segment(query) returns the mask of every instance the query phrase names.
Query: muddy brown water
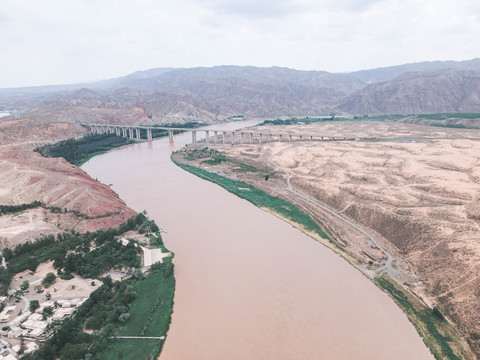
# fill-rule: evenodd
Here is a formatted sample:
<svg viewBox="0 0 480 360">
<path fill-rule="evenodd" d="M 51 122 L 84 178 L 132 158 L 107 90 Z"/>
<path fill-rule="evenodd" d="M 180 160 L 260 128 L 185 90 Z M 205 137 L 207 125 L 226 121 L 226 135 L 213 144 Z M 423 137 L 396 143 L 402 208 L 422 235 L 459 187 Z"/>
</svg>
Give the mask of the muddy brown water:
<svg viewBox="0 0 480 360">
<path fill-rule="evenodd" d="M 190 142 L 190 133 L 175 135 L 175 146 L 170 145 L 167 139 L 138 144 L 95 157 L 82 166 L 87 173 L 112 187 L 129 206 L 138 211 L 144 210 L 169 232 L 163 236 L 167 247 L 175 253 L 176 294 L 171 326 L 160 360 L 241 360 L 333 359 L 434 359 L 411 323 L 388 295 L 382 292 L 358 271 L 337 255 L 287 223 L 224 190 L 220 187 L 184 171 L 173 164 L 170 159 L 171 151 Z M 252 124 L 245 122 L 213 126 L 213 128 L 232 129 Z"/>
</svg>

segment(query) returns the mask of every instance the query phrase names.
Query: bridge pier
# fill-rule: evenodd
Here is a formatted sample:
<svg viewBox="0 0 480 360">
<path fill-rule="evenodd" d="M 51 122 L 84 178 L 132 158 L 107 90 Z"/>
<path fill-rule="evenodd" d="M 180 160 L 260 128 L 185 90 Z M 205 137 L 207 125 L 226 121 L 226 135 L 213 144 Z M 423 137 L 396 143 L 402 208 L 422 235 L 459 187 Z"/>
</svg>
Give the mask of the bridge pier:
<svg viewBox="0 0 480 360">
<path fill-rule="evenodd" d="M 259 135 L 259 144 L 263 143 L 262 142 L 263 135 L 261 132 Z"/>
<path fill-rule="evenodd" d="M 207 145 L 209 142 L 209 132 L 207 129 L 205 132 L 206 136 L 205 141 Z"/>
<path fill-rule="evenodd" d="M 214 131 L 213 142 L 214 145 L 216 145 L 217 139 L 217 131 Z"/>
<path fill-rule="evenodd" d="M 197 133 L 194 129 L 192 132 L 192 142 L 194 145 L 197 141 L 196 137 Z"/>
<path fill-rule="evenodd" d="M 173 139 L 173 130 L 168 130 L 169 142 L 169 143 L 173 143 L 174 142 Z"/>
<path fill-rule="evenodd" d="M 313 136 L 310 136 L 310 141 L 313 141 Z"/>
<path fill-rule="evenodd" d="M 291 134 L 287 135 L 290 136 L 288 138 L 289 140 L 287 141 L 291 142 L 292 140 L 292 135 Z"/>
<path fill-rule="evenodd" d="M 222 143 L 225 144 L 226 136 L 226 132 L 224 131 L 223 130 Z"/>
<path fill-rule="evenodd" d="M 240 144 L 243 144 L 243 132 L 241 132 L 240 135 Z"/>
<path fill-rule="evenodd" d="M 235 132 L 233 130 L 231 133 L 232 137 L 231 138 L 231 145 L 234 145 L 235 136 Z"/>
<path fill-rule="evenodd" d="M 129 135 L 129 139 L 133 139 L 134 138 L 133 129 L 131 128 L 128 129 Z"/>
<path fill-rule="evenodd" d="M 141 139 L 140 132 L 140 128 L 136 128 L 135 130 L 136 134 L 136 139 L 139 140 Z"/>
<path fill-rule="evenodd" d="M 268 141 L 271 142 L 272 140 L 272 135 L 270 132 L 268 135 Z"/>
<path fill-rule="evenodd" d="M 253 133 L 248 134 L 250 135 L 250 144 L 254 143 L 253 142 Z"/>
<path fill-rule="evenodd" d="M 121 134 L 121 129 L 118 127 L 116 127 L 115 130 L 116 136 L 120 136 Z"/>
<path fill-rule="evenodd" d="M 147 141 L 151 142 L 153 140 L 152 131 L 151 129 L 147 129 Z"/>
</svg>

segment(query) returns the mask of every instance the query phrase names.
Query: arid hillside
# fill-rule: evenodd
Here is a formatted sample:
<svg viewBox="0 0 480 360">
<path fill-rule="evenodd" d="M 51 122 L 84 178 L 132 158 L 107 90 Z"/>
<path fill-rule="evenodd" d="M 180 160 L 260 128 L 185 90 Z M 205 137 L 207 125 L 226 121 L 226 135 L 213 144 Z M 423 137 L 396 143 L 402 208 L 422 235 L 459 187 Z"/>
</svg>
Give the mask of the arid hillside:
<svg viewBox="0 0 480 360">
<path fill-rule="evenodd" d="M 356 114 L 412 114 L 454 112 L 479 112 L 480 84 L 480 73 L 472 70 L 454 70 L 450 69 L 419 73 L 408 73 L 386 82 L 372 84 L 341 101 L 338 108 L 349 113 Z"/>
<path fill-rule="evenodd" d="M 48 143 L 75 136 L 79 136 L 85 133 L 85 129 L 80 126 L 73 123 L 65 121 L 61 122 L 54 122 L 49 119 L 39 120 L 41 119 L 32 119 L 26 118 L 20 119 L 2 118 L 0 121 L 0 145 L 17 144 L 30 145 L 33 151 L 35 144 L 44 143 Z"/>
<path fill-rule="evenodd" d="M 273 133 L 283 131 L 354 137 L 377 138 L 368 141 L 320 142 L 278 142 L 217 147 L 222 154 L 258 168 L 272 175 L 269 182 L 254 173 L 235 171 L 234 176 L 249 182 L 265 191 L 285 197 L 305 208 L 323 222 L 347 249 L 365 257 L 359 250 L 366 249 L 376 254 L 366 241 L 362 244 L 359 236 L 317 207 L 311 206 L 288 191 L 284 170 L 289 173 L 293 189 L 312 198 L 373 233 L 377 242 L 395 256 L 397 265 L 418 280 L 411 283 L 412 288 L 432 305 L 438 305 L 442 312 L 457 324 L 474 349 L 479 353 L 480 315 L 480 175 L 480 130 L 441 129 L 423 126 L 372 122 L 345 122 L 286 127 L 272 126 L 267 129 Z M 208 171 L 222 172 L 221 166 L 209 166 Z"/>
<path fill-rule="evenodd" d="M 41 235 L 49 234 L 72 229 L 79 232 L 92 231 L 99 229 L 106 229 L 120 225 L 135 214 L 109 187 L 91 178 L 82 170 L 68 163 L 62 158 L 45 158 L 34 152 L 32 147 L 12 145 L 8 146 L 0 146 L 0 205 L 14 205 L 27 204 L 37 201 L 42 202 L 45 206 L 0 216 L 0 247 L 10 247 L 16 244 L 37 238 Z M 53 211 L 47 207 L 58 208 Z"/>
</svg>

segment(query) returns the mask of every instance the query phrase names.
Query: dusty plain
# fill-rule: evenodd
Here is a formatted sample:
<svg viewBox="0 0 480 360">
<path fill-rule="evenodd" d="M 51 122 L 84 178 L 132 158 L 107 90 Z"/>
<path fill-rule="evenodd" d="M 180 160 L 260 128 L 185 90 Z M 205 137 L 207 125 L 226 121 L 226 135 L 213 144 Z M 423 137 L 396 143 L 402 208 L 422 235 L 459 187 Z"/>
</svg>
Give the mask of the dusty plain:
<svg viewBox="0 0 480 360">
<path fill-rule="evenodd" d="M 291 141 L 257 143 L 259 138 L 254 135 L 253 144 L 219 145 L 214 147 L 220 154 L 262 170 L 258 172 L 245 171 L 228 162 L 216 165 L 198 164 L 205 169 L 247 182 L 271 194 L 282 197 L 300 206 L 321 222 L 336 241 L 365 264 L 366 274 L 385 265 L 385 255 L 363 234 L 324 210 L 288 190 L 286 179 L 288 173 L 293 191 L 306 195 L 368 231 L 379 245 L 394 257 L 393 268 L 398 270 L 395 276 L 397 281 L 409 287 L 431 306 L 436 306 L 453 322 L 457 325 L 475 352 L 480 353 L 480 239 L 480 130 L 442 128 L 387 122 L 331 122 L 321 124 L 257 127 L 250 130 L 277 133 L 291 133 L 354 137 L 358 141 Z M 264 174 L 271 174 L 266 181 Z"/>
</svg>

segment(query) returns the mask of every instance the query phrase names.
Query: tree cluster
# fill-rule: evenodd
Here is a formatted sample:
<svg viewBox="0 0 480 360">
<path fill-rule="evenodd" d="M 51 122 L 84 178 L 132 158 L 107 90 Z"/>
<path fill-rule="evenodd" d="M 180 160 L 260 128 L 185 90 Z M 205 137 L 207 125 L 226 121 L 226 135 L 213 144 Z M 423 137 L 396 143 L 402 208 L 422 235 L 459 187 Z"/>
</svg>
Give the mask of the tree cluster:
<svg viewBox="0 0 480 360">
<path fill-rule="evenodd" d="M 39 264 L 50 260 L 54 262 L 53 266 L 58 269 L 65 265 L 67 253 L 70 251 L 72 255 L 68 261 L 68 271 L 77 272 L 80 276 L 91 277 L 97 276 L 116 266 L 140 267 L 140 259 L 132 245 L 123 247 L 114 238 L 130 230 L 137 230 L 146 220 L 145 214 L 139 213 L 117 228 L 106 230 L 101 230 L 91 233 L 79 234 L 72 231 L 58 234 L 56 240 L 53 234 L 43 237 L 34 242 L 28 242 L 18 245 L 13 249 L 5 248 L 2 253 L 8 264 L 8 271 L 0 266 L 0 294 L 6 295 L 13 275 L 28 269 L 34 272 Z M 92 241 L 95 241 L 97 248 L 91 252 L 90 248 Z"/>
<path fill-rule="evenodd" d="M 76 165 L 86 159 L 90 154 L 107 151 L 126 144 L 130 141 L 125 138 L 116 136 L 113 134 L 88 134 L 79 139 L 69 139 L 61 141 L 51 145 L 48 145 L 34 149 L 45 157 L 62 157 L 70 163 Z"/>
<path fill-rule="evenodd" d="M 0 205 L 0 215 L 5 214 L 13 213 L 43 206 L 43 204 L 39 201 L 34 201 L 32 202 L 27 204 L 11 205 Z"/>
</svg>

